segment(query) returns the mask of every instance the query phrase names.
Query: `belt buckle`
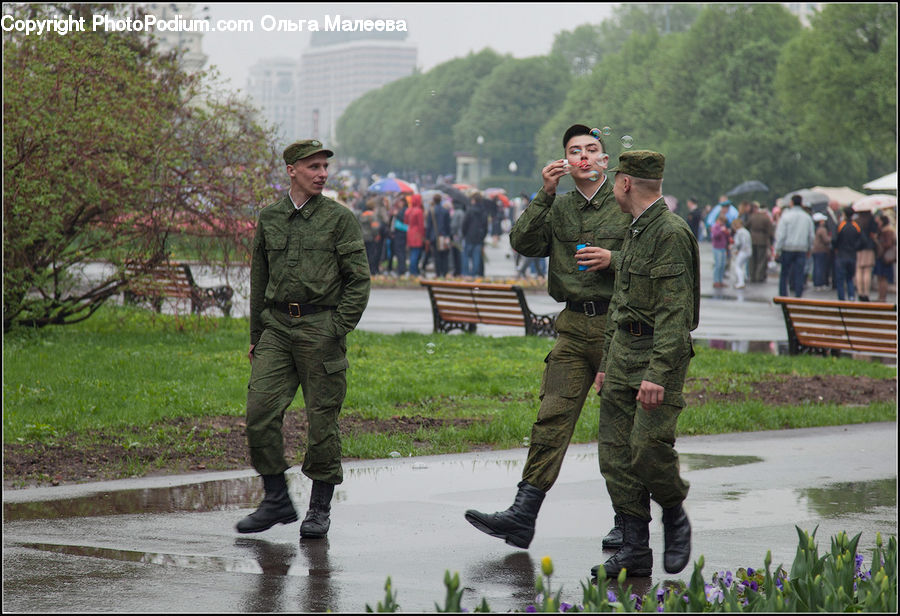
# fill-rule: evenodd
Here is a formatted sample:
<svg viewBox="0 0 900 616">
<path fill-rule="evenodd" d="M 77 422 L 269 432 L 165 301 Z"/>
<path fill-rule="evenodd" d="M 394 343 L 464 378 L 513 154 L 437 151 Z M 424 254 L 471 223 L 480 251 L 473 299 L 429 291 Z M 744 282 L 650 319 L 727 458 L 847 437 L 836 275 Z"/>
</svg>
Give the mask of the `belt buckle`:
<svg viewBox="0 0 900 616">
<path fill-rule="evenodd" d="M 289 315 L 293 318 L 298 318 L 302 316 L 301 305 L 298 303 L 288 303 L 288 311 Z M 296 313 L 294 312 L 296 307 Z"/>
<path fill-rule="evenodd" d="M 583 304 L 583 311 L 585 315 L 589 317 L 593 317 L 597 315 L 596 309 L 594 301 L 584 301 Z"/>
<path fill-rule="evenodd" d="M 642 326 L 641 322 L 630 322 L 628 330 L 631 335 L 639 337 L 642 336 Z M 637 331 L 635 331 L 635 324 L 637 327 Z"/>
</svg>

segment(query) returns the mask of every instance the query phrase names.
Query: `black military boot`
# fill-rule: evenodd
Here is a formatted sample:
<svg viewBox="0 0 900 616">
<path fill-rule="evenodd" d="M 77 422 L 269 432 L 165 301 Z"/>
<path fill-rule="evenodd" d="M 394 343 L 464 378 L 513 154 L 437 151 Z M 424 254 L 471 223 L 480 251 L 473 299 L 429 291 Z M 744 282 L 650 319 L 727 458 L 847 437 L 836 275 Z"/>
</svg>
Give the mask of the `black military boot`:
<svg viewBox="0 0 900 616">
<path fill-rule="evenodd" d="M 323 481 L 314 480 L 311 491 L 309 510 L 300 528 L 300 536 L 304 538 L 325 538 L 330 527 L 330 505 L 334 491 L 334 485 Z"/>
<path fill-rule="evenodd" d="M 622 569 L 627 569 L 627 577 L 651 577 L 653 561 L 652 551 L 649 546 L 649 522 L 632 516 L 621 515 L 623 534 L 623 546 L 602 565 L 607 578 L 616 578 Z M 597 577 L 600 565 L 591 568 L 592 576 Z"/>
<path fill-rule="evenodd" d="M 518 484 L 518 492 L 512 506 L 504 511 L 491 514 L 486 514 L 473 510 L 466 511 L 465 518 L 474 526 L 481 531 L 494 537 L 504 539 L 506 543 L 514 547 L 525 548 L 529 546 L 534 534 L 536 518 L 545 496 L 545 492 L 523 481 Z"/>
<path fill-rule="evenodd" d="M 262 475 L 265 492 L 265 496 L 258 509 L 238 522 L 235 529 L 240 533 L 252 533 L 264 531 L 279 523 L 284 524 L 295 522 L 298 517 L 288 494 L 286 476 L 282 473 L 275 475 Z"/>
<path fill-rule="evenodd" d="M 614 526 L 604 538 L 601 543 L 602 549 L 607 550 L 613 549 L 617 550 L 623 546 L 623 534 L 621 517 L 617 514 L 614 517 Z"/>
<path fill-rule="evenodd" d="M 691 549 L 691 526 L 681 503 L 671 508 L 664 508 L 662 519 L 664 527 L 664 567 L 666 572 L 674 574 L 683 570 L 688 563 Z"/>
</svg>

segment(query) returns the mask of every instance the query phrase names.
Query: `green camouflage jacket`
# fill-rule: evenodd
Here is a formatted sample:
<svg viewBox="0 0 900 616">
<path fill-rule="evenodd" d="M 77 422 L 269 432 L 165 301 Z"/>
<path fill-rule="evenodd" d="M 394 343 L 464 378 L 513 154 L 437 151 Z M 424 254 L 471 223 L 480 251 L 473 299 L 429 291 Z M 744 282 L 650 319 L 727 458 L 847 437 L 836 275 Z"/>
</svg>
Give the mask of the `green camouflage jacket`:
<svg viewBox="0 0 900 616">
<path fill-rule="evenodd" d="M 558 301 L 609 300 L 613 295 L 614 281 L 614 268 L 593 272 L 579 271 L 575 256 L 578 244 L 586 242 L 613 251 L 613 263 L 622 244 L 631 217 L 621 211 L 613 196 L 611 179 L 606 179 L 589 203 L 577 190 L 560 195 L 550 196 L 541 189 L 516 222 L 510 233 L 511 246 L 520 254 L 531 257 L 550 257 L 548 272 L 548 293 Z"/>
<path fill-rule="evenodd" d="M 664 200 L 660 197 L 630 227 L 618 261 L 614 295 L 610 306 L 604 352 L 599 372 L 606 372 L 607 354 L 613 334 L 620 324 L 638 321 L 653 328 L 653 354 L 642 379 L 657 384 L 666 384 L 665 375 L 674 369 L 676 363 L 691 355 L 691 331 L 698 327 L 700 294 L 699 249 L 696 239 L 685 221 L 669 211 Z"/>
<path fill-rule="evenodd" d="M 370 290 L 370 275 L 360 225 L 354 213 L 339 203 L 321 195 L 313 197 L 297 212 L 286 193 L 282 199 L 264 208 L 260 213 L 252 250 L 250 305 L 250 342 L 255 345 L 263 331 L 260 315 L 270 302 L 280 302 L 336 306 L 333 319 L 339 335 L 344 335 L 356 326 L 367 304 Z"/>
</svg>

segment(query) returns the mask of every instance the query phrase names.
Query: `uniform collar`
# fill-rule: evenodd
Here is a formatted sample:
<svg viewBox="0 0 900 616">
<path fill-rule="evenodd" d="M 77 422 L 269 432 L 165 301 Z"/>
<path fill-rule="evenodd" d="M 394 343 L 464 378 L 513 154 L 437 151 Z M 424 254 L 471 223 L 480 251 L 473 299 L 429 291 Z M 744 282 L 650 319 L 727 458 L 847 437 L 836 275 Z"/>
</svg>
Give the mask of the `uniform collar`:
<svg viewBox="0 0 900 616">
<path fill-rule="evenodd" d="M 280 210 L 289 218 L 296 214 L 303 216 L 306 220 L 314 213 L 322 199 L 322 195 L 315 195 L 310 197 L 303 205 L 300 209 L 295 206 L 289 192 L 286 192 L 283 198 L 278 205 Z"/>
<path fill-rule="evenodd" d="M 607 183 L 608 178 L 604 172 L 603 174 L 603 179 L 597 187 L 593 194 L 589 197 L 583 194 L 576 184 L 576 192 L 585 200 L 578 205 L 582 210 L 590 203 L 595 209 L 600 207 L 603 201 L 601 196 L 601 192 L 608 188 Z"/>
<path fill-rule="evenodd" d="M 630 228 L 633 236 L 637 235 L 641 231 L 648 226 L 665 211 L 669 210 L 663 198 L 661 197 L 652 204 L 636 219 L 631 223 Z"/>
</svg>

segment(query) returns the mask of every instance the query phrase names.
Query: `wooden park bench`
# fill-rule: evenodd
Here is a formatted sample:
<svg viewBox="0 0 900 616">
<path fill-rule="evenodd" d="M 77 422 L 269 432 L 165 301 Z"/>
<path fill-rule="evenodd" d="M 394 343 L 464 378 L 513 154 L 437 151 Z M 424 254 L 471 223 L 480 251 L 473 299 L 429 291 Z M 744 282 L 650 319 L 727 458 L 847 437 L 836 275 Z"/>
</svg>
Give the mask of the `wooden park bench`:
<svg viewBox="0 0 900 616">
<path fill-rule="evenodd" d="M 478 324 L 502 325 L 524 327 L 526 335 L 539 335 L 553 337 L 557 335 L 555 327 L 556 314 L 540 315 L 534 313 L 528 308 L 522 287 L 504 284 L 427 280 L 421 279 L 419 283 L 428 289 L 433 313 L 434 331 L 447 333 L 455 329 L 461 329 L 470 333 L 474 332 Z"/>
<path fill-rule="evenodd" d="M 226 316 L 230 316 L 234 291 L 231 286 L 200 287 L 195 282 L 189 265 L 185 263 L 165 262 L 149 268 L 143 264 L 130 263 L 126 265 L 125 270 L 128 281 L 123 294 L 124 303 L 136 303 L 142 300 L 148 300 L 157 312 L 161 312 L 163 300 L 169 298 L 180 300 L 190 300 L 192 313 L 199 313 L 208 308 L 218 306 Z"/>
<path fill-rule="evenodd" d="M 787 330 L 790 354 L 812 353 L 840 355 L 842 351 L 864 355 L 897 357 L 897 305 L 889 303 L 824 300 L 784 297 L 775 297 L 773 301 L 782 306 Z"/>
</svg>

